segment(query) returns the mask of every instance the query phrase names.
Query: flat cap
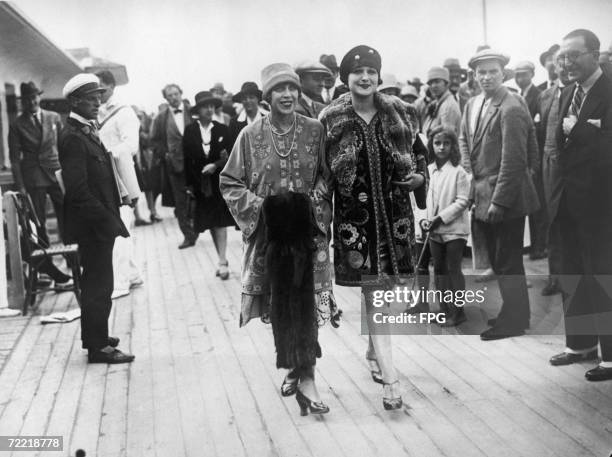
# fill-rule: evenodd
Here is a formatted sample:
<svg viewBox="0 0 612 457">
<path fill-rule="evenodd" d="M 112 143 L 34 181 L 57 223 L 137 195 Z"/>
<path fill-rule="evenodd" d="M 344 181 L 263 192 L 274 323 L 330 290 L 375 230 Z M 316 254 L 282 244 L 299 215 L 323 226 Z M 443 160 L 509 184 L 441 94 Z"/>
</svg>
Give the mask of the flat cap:
<svg viewBox="0 0 612 457">
<path fill-rule="evenodd" d="M 508 56 L 500 52 L 498 52 L 492 49 L 488 48 L 489 49 L 484 49 L 478 52 L 469 60 L 468 65 L 471 69 L 475 70 L 477 65 L 482 62 L 488 60 L 495 60 L 501 63 L 502 67 L 506 66 L 510 60 Z"/>
<path fill-rule="evenodd" d="M 326 67 L 326 66 L 319 62 L 309 60 L 305 61 L 299 63 L 295 68 L 295 72 L 300 75 L 307 73 L 319 73 L 324 74 L 328 76 L 332 76 L 330 69 Z"/>
<path fill-rule="evenodd" d="M 107 90 L 100 86 L 99 78 L 95 74 L 89 73 L 79 73 L 70 79 L 65 85 L 62 92 L 64 97 L 67 97 L 71 95 L 84 95 L 97 92 L 104 92 Z"/>
<path fill-rule="evenodd" d="M 532 62 L 526 61 L 520 61 L 515 65 L 514 69 L 514 73 L 529 72 L 535 73 L 535 66 Z"/>
</svg>

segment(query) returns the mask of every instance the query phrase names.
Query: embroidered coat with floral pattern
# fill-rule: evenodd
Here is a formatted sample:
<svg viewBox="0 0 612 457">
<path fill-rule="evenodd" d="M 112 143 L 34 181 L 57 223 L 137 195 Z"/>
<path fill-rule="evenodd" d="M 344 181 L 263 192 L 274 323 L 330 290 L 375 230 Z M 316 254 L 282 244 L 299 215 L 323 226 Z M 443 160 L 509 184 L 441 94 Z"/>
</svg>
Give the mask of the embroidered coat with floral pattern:
<svg viewBox="0 0 612 457">
<path fill-rule="evenodd" d="M 428 179 L 426 157 L 426 150 L 416 135 L 417 119 L 414 108 L 395 97 L 376 93 L 374 101 L 378 111 L 369 124 L 359 117 L 353 109 L 351 95 L 347 93 L 331 103 L 324 112 L 321 119 L 326 129 L 326 159 L 333 179 L 328 185 L 334 192 L 334 262 L 336 283 L 341 285 L 356 286 L 378 283 L 388 275 L 411 274 L 414 270 L 415 257 L 414 218 L 410 201 L 410 192 L 404 187 L 394 185 L 391 181 L 404 181 L 413 172 L 423 174 L 426 183 L 414 192 L 418 202 L 425 199 Z"/>
<path fill-rule="evenodd" d="M 245 325 L 250 318 L 263 315 L 266 311 L 264 303 L 254 303 L 254 296 L 267 297 L 269 293 L 269 281 L 265 269 L 265 233 L 261 216 L 261 206 L 265 197 L 291 191 L 311 195 L 318 231 L 315 238 L 316 250 L 313 254 L 315 294 L 319 294 L 316 305 L 321 309 L 323 299 L 328 309 L 336 306 L 330 293 L 325 294 L 322 300 L 320 292 L 332 290 L 332 278 L 329 254 L 329 228 L 331 221 L 331 202 L 323 197 L 329 195 L 326 185 L 330 178 L 323 159 L 323 128 L 320 122 L 297 114 L 294 140 L 289 157 L 283 158 L 274 149 L 269 116 L 265 116 L 242 130 L 237 139 L 227 163 L 220 176 L 220 189 L 229 209 L 243 234 L 242 284 L 242 302 L 241 325 Z M 288 152 L 280 141 L 277 145 L 282 156 Z"/>
</svg>

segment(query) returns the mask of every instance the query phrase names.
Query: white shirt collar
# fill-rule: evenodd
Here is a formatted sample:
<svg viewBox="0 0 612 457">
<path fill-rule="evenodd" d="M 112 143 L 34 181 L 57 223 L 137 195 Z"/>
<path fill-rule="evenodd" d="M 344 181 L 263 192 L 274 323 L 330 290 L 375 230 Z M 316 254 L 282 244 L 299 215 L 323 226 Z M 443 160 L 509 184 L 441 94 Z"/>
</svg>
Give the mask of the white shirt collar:
<svg viewBox="0 0 612 457">
<path fill-rule="evenodd" d="M 304 93 L 302 91 L 302 97 L 308 106 L 311 107 L 313 106 L 313 100 Z"/>
<path fill-rule="evenodd" d="M 199 126 L 201 131 L 204 133 L 204 132 L 208 135 L 209 135 L 214 125 L 213 122 L 210 122 L 205 128 L 199 120 L 197 120 Z"/>
<path fill-rule="evenodd" d="M 237 118 L 237 122 L 242 122 L 247 121 L 248 126 L 249 125 L 260 119 L 266 113 L 263 109 L 259 107 L 257 112 L 253 120 L 249 119 L 246 113 L 246 110 L 243 109 L 239 114 Z"/>
<path fill-rule="evenodd" d="M 77 121 L 85 125 L 89 126 L 94 125 L 95 120 L 89 120 L 76 113 L 72 111 L 71 111 L 69 115 L 69 118 L 75 119 Z"/>
<path fill-rule="evenodd" d="M 586 95 L 594 85 L 595 83 L 603 73 L 600 67 L 598 66 L 595 72 L 584 82 L 580 84 Z"/>
</svg>

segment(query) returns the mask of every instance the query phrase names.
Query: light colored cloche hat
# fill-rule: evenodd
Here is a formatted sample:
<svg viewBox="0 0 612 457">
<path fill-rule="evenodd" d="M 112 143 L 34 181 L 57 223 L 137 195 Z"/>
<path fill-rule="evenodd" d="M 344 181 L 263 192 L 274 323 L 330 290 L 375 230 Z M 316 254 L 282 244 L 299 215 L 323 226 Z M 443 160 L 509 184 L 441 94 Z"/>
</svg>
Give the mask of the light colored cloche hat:
<svg viewBox="0 0 612 457">
<path fill-rule="evenodd" d="M 292 67 L 286 63 L 275 63 L 267 66 L 262 70 L 261 75 L 263 98 L 265 99 L 274 87 L 282 83 L 289 83 L 295 85 L 301 92 L 301 87 L 299 77 Z"/>
<path fill-rule="evenodd" d="M 84 95 L 97 92 L 104 92 L 107 90 L 100 86 L 99 78 L 95 74 L 89 73 L 79 73 L 70 79 L 65 85 L 62 92 L 64 97 L 67 97 L 71 95 Z"/>
<path fill-rule="evenodd" d="M 510 59 L 507 55 L 497 51 L 489 48 L 479 51 L 469 61 L 468 65 L 471 69 L 475 70 L 478 63 L 488 60 L 495 60 L 499 61 L 503 68 L 508 64 Z"/>
<path fill-rule="evenodd" d="M 444 67 L 431 67 L 427 74 L 427 83 L 429 84 L 432 80 L 439 79 L 446 81 L 448 83 L 450 80 L 450 73 L 448 69 Z"/>
<path fill-rule="evenodd" d="M 408 96 L 413 96 L 418 99 L 419 95 L 416 88 L 410 84 L 406 84 L 406 85 L 402 87 L 400 95 L 401 97 Z"/>
</svg>

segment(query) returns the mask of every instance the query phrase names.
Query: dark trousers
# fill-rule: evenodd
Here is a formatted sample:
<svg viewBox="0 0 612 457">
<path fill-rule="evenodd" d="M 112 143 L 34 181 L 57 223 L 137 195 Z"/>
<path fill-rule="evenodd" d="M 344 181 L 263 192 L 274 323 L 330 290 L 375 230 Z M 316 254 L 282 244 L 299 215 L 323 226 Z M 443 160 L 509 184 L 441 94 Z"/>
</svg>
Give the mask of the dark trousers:
<svg viewBox="0 0 612 457">
<path fill-rule="evenodd" d="M 581 350 L 594 347 L 600 342 L 603 361 L 612 361 L 612 238 L 610 234 L 610 227 L 600 227 L 601 224 L 586 223 L 579 218 L 575 218 L 562 199 L 554 224 L 559 228 L 561 244 L 561 271 L 560 282 L 563 292 L 566 338 L 567 348 Z"/>
<path fill-rule="evenodd" d="M 185 190 L 186 185 L 184 173 L 176 173 L 171 170 L 168 174 L 170 186 L 171 186 L 175 205 L 174 213 L 179 225 L 179 227 L 185 238 L 190 241 L 195 241 L 198 236 L 194 231 L 187 214 L 187 206 L 188 202 Z"/>
<path fill-rule="evenodd" d="M 512 330 L 522 330 L 528 327 L 530 317 L 529 300 L 522 255 L 525 220 L 524 216 L 505 220 L 496 224 L 492 224 L 478 220 L 474 221 L 485 238 L 490 262 L 498 281 L 502 302 L 502 307 L 497 317 L 497 325 Z"/>
<path fill-rule="evenodd" d="M 82 268 L 81 283 L 81 335 L 83 348 L 95 350 L 107 346 L 109 333 L 108 322 L 112 304 L 111 297 L 113 290 L 113 270 L 112 255 L 114 244 L 114 240 L 106 242 L 90 241 L 79 243 L 79 250 Z"/>
<path fill-rule="evenodd" d="M 558 277 L 561 271 L 561 259 L 562 249 L 560 228 L 559 224 L 551 224 L 548 233 L 548 255 L 549 275 L 554 280 L 558 280 Z"/>
<path fill-rule="evenodd" d="M 430 240 L 430 248 L 433 259 L 436 289 L 443 292 L 447 290 L 456 291 L 465 290 L 465 278 L 462 271 L 462 261 L 464 248 L 467 241 L 464 239 L 457 239 L 444 243 Z M 453 318 L 463 312 L 463 307 L 459 307 L 452 303 L 441 302 L 441 310 L 449 317 Z"/>
<path fill-rule="evenodd" d="M 27 187 L 26 190 L 32 201 L 34 211 L 41 225 L 38 235 L 42 241 L 49 245 L 49 239 L 46 228 L 46 208 L 47 194 L 50 198 L 57 218 L 59 234 L 63 234 L 63 195 L 58 183 L 53 183 L 51 186 Z M 39 271 L 48 275 L 53 279 L 62 282 L 66 281 L 66 275 L 59 270 L 54 264 L 50 258 L 47 258 L 39 268 Z"/>
<path fill-rule="evenodd" d="M 532 253 L 544 251 L 547 245 L 547 229 L 548 225 L 547 220 L 548 218 L 546 209 L 542 177 L 533 179 L 537 191 L 540 208 L 539 210 L 529 215 L 530 243 L 530 252 Z"/>
</svg>

